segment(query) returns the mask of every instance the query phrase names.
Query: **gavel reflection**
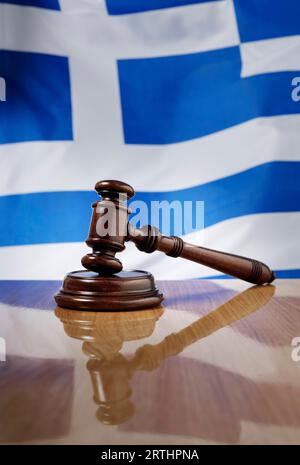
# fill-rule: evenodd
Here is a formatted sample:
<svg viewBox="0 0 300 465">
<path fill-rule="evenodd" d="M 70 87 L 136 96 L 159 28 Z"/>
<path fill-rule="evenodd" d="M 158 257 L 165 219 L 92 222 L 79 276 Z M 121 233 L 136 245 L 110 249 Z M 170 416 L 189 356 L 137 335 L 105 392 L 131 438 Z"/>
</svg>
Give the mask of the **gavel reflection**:
<svg viewBox="0 0 300 465">
<path fill-rule="evenodd" d="M 134 407 L 130 399 L 131 395 L 130 380 L 137 371 L 152 371 L 159 367 L 163 360 L 169 357 L 177 355 L 189 346 L 199 340 L 263 307 L 274 296 L 275 286 L 255 286 L 239 294 L 216 309 L 178 332 L 169 335 L 159 343 L 155 345 L 146 344 L 138 349 L 132 357 L 128 358 L 120 353 L 124 342 L 142 339 L 151 335 L 155 328 L 156 323 L 164 311 L 162 307 L 138 312 L 106 313 L 82 312 L 75 310 L 68 310 L 57 307 L 55 314 L 62 322 L 67 335 L 84 341 L 82 350 L 89 358 L 87 366 L 92 381 L 95 403 L 99 406 L 96 413 L 97 418 L 103 423 L 113 425 L 124 423 L 134 415 Z"/>
</svg>

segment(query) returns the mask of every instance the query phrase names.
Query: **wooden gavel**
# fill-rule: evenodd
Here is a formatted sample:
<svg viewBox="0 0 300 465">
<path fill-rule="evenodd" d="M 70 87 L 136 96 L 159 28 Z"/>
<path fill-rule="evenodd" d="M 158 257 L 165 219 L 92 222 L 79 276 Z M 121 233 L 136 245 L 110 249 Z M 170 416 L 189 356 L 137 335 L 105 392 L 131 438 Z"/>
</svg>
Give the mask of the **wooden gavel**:
<svg viewBox="0 0 300 465">
<path fill-rule="evenodd" d="M 150 253 L 160 251 L 171 257 L 180 257 L 204 265 L 221 272 L 254 284 L 262 284 L 271 283 L 275 278 L 274 272 L 265 264 L 253 259 L 193 245 L 185 242 L 179 237 L 173 236 L 169 237 L 161 234 L 157 228 L 149 225 L 145 226 L 140 229 L 135 228 L 129 223 L 128 218 L 130 210 L 123 204 L 135 194 L 134 189 L 126 183 L 110 180 L 98 182 L 95 187 L 96 191 L 102 196 L 102 200 L 92 204 L 94 208 L 87 245 L 93 248 L 93 253 L 85 255 L 82 260 L 83 266 L 89 270 L 108 275 L 120 272 L 123 267 L 121 262 L 115 257 L 116 253 L 124 250 L 126 241 L 132 241 L 140 251 Z M 109 219 L 108 213 L 112 206 L 118 215 L 111 216 L 114 228 L 113 233 L 109 233 L 110 227 L 100 232 L 101 228 Z"/>
</svg>

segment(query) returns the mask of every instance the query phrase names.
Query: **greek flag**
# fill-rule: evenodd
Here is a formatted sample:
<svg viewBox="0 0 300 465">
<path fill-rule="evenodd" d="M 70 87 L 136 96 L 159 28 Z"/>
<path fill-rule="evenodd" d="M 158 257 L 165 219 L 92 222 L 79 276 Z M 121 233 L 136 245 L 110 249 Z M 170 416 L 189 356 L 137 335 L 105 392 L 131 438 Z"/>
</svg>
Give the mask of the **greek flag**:
<svg viewBox="0 0 300 465">
<path fill-rule="evenodd" d="M 67 272 L 80 268 L 80 259 L 88 251 L 84 242 L 87 236 L 92 202 L 98 198 L 92 187 L 100 179 L 119 179 L 132 185 L 137 193 L 136 198 L 149 204 L 153 200 L 204 201 L 204 229 L 185 231 L 184 240 L 207 247 L 256 258 L 265 262 L 276 271 L 278 277 L 300 277 L 300 0 L 98 0 L 0 0 L 0 280 L 27 280 L 62 279 Z M 147 269 L 161 279 L 177 279 L 221 276 L 216 271 L 179 259 L 175 260 L 157 252 L 150 255 L 142 254 L 129 244 L 120 258 L 127 269 Z"/>
</svg>

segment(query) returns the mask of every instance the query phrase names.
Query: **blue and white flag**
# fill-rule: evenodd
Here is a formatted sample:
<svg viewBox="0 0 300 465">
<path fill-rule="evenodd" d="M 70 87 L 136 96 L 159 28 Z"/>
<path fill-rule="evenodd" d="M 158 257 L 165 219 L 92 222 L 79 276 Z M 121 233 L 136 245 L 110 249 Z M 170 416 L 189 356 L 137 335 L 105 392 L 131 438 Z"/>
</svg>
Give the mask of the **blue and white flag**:
<svg viewBox="0 0 300 465">
<path fill-rule="evenodd" d="M 88 232 L 92 202 L 98 197 L 92 187 L 100 179 L 119 179 L 132 185 L 137 191 L 136 198 L 149 204 L 153 200 L 204 201 L 204 229 L 185 231 L 184 239 L 204 246 L 259 259 L 278 271 L 278 277 L 300 277 L 300 0 L 115 0 L 0 0 L 0 279 L 62 279 L 67 272 L 80 268 L 80 259 L 87 251 L 84 241 Z M 129 244 L 120 258 L 127 269 L 147 269 L 158 278 L 175 279 L 218 276 L 217 272 L 191 262 L 167 257 L 158 252 L 150 255 L 142 254 Z"/>
</svg>

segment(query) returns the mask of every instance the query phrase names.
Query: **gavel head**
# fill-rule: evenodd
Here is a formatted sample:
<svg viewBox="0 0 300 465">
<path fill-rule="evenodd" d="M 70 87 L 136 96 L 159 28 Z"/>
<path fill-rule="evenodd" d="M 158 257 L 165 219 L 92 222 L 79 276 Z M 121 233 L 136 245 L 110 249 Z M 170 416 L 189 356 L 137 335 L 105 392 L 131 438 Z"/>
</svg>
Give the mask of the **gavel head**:
<svg viewBox="0 0 300 465">
<path fill-rule="evenodd" d="M 133 188 L 129 185 L 120 181 L 110 180 L 99 181 L 95 186 L 95 189 L 102 198 L 93 204 L 93 212 L 90 226 L 89 235 L 85 243 L 93 249 L 93 253 L 85 255 L 82 259 L 82 265 L 87 269 L 102 274 L 112 274 L 120 272 L 123 267 L 121 262 L 115 256 L 116 252 L 121 252 L 125 247 L 124 243 L 127 236 L 128 222 L 129 211 L 127 207 L 127 200 L 131 198 L 135 193 Z"/>
</svg>

